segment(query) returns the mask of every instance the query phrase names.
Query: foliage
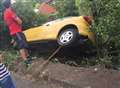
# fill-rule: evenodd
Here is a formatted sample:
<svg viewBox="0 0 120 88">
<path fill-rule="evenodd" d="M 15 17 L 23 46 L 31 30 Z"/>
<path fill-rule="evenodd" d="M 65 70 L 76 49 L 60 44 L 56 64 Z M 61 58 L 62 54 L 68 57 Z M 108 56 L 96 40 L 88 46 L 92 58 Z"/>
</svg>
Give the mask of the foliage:
<svg viewBox="0 0 120 88">
<path fill-rule="evenodd" d="M 40 25 L 47 21 L 47 17 L 39 13 L 38 14 L 34 12 L 34 10 L 36 2 L 31 0 L 29 1 L 25 1 L 27 2 L 20 1 L 18 0 L 17 3 L 14 4 L 13 9 L 16 11 L 17 15 L 21 17 L 23 21 L 23 29 L 25 29 L 36 26 Z"/>
<path fill-rule="evenodd" d="M 92 15 L 91 8 L 91 4 L 90 0 L 74 0 L 77 2 L 75 3 L 78 8 L 79 15 L 90 15 L 91 16 Z"/>
<path fill-rule="evenodd" d="M 7 49 L 3 50 L 0 50 L 1 53 L 3 53 L 3 59 L 4 57 L 3 62 L 4 63 L 8 66 L 12 63 L 12 61 L 18 58 L 18 55 L 19 53 L 12 49 Z"/>
<path fill-rule="evenodd" d="M 53 17 L 56 19 L 68 16 L 87 15 L 93 15 L 95 19 L 91 29 L 96 33 L 98 46 L 99 54 L 98 53 L 99 61 L 98 60 L 95 62 L 93 63 L 112 64 L 120 64 L 120 42 L 120 10 L 119 12 L 120 4 L 120 0 L 54 0 L 54 2 L 50 4 L 55 7 L 57 11 L 56 13 L 50 15 L 48 15 Z M 17 15 L 21 17 L 23 21 L 23 29 L 25 29 L 36 26 L 40 25 L 47 21 L 48 16 L 45 16 L 39 13 L 37 15 L 34 11 L 36 4 L 41 2 L 44 0 L 17 0 L 17 3 L 13 5 L 13 9 L 16 11 Z M 1 10 L 2 6 L 1 4 L 0 7 L 0 27 L 2 27 L 2 29 L 6 29 L 3 25 L 2 16 L 2 12 Z M 0 0 L 0 5 L 1 3 L 1 1 L 3 0 Z M 89 63 L 89 60 L 85 60 L 88 61 Z M 1 35 L 6 35 L 4 34 L 3 34 Z M 5 41 L 9 41 L 7 40 L 6 40 Z M 5 45 L 4 43 L 2 44 Z M 8 56 L 10 56 L 9 54 Z M 8 42 L 5 42 L 6 43 Z"/>
<path fill-rule="evenodd" d="M 3 48 L 5 48 L 9 46 L 8 43 L 10 38 L 8 34 L 8 32 L 3 20 L 3 14 L 2 16 L 3 12 L 3 9 L 2 0 L 0 0 L 0 49 Z"/>
<path fill-rule="evenodd" d="M 117 0 L 115 1 L 110 0 L 106 0 L 104 1 L 99 1 L 99 5 L 96 6 L 98 6 L 100 11 L 99 10 L 99 15 L 97 17 L 98 22 L 96 24 L 95 22 L 94 28 L 95 26 L 95 30 L 97 34 L 101 40 L 102 43 L 100 44 L 108 44 L 108 45 L 112 43 L 112 42 L 117 42 L 116 46 L 119 42 L 119 40 L 117 38 L 119 37 L 120 31 L 119 33 L 120 21 L 119 17 L 120 13 L 119 11 L 120 5 L 120 4 Z M 102 46 L 104 47 L 106 45 Z M 108 48 L 110 48 L 109 46 Z M 115 41 L 114 40 L 115 38 Z"/>
<path fill-rule="evenodd" d="M 96 18 L 97 16 L 94 26 L 93 24 L 93 28 L 97 35 L 97 39 L 98 43 L 97 41 L 99 48 L 99 55 L 100 53 L 99 57 L 104 58 L 103 60 L 102 61 L 104 60 L 106 62 L 110 62 L 108 61 L 110 60 L 112 64 L 117 61 L 114 60 L 119 60 L 114 58 L 117 58 L 119 56 L 120 52 L 120 29 L 119 31 L 120 25 L 120 18 L 119 20 L 120 14 L 119 10 L 120 6 L 120 2 L 117 0 L 116 1 L 110 0 L 98 0 L 100 1 L 96 0 L 91 0 L 94 1 L 95 1 L 97 8 L 96 6 L 97 10 L 97 12 L 96 16 L 97 14 Z M 103 57 L 110 58 L 112 59 L 107 60 L 109 59 L 106 59 Z"/>
<path fill-rule="evenodd" d="M 57 17 L 55 18 L 59 18 L 69 16 L 77 16 L 78 15 L 78 11 L 77 7 L 75 3 L 75 0 L 55 0 L 54 4 L 53 5 L 57 10 L 57 12 L 55 16 Z"/>
</svg>

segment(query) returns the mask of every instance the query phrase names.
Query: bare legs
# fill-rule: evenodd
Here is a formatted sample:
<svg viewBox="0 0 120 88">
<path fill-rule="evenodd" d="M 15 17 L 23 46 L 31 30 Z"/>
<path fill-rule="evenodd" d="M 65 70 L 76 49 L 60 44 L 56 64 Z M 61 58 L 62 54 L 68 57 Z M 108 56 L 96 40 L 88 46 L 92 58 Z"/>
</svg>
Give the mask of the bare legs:
<svg viewBox="0 0 120 88">
<path fill-rule="evenodd" d="M 28 55 L 29 57 L 28 50 L 26 49 L 20 49 L 20 53 L 21 57 L 23 60 L 27 60 Z"/>
</svg>

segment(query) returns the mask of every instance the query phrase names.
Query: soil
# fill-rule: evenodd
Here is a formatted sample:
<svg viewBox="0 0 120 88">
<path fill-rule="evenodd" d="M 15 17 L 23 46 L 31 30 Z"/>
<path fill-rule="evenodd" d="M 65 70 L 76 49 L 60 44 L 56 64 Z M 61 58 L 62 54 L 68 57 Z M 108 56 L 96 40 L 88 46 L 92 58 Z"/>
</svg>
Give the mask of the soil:
<svg viewBox="0 0 120 88">
<path fill-rule="evenodd" d="M 20 65 L 18 70 L 17 66 L 15 66 L 13 71 L 12 72 L 16 82 L 17 88 L 119 88 L 120 86 L 120 72 L 115 70 L 110 69 L 106 69 L 102 66 L 85 67 L 74 67 L 59 63 L 55 64 L 50 62 L 48 66 L 47 64 L 47 68 L 46 66 L 43 71 L 37 69 L 42 69 L 38 66 L 44 62 L 43 60 L 39 60 L 39 61 L 33 63 L 30 68 L 25 68 L 24 66 Z M 39 72 L 40 71 L 42 72 Z"/>
<path fill-rule="evenodd" d="M 45 50 L 46 46 L 45 45 L 45 49 L 42 45 L 43 49 L 44 50 L 40 49 L 40 50 L 37 48 L 34 53 L 35 53 L 39 51 L 40 56 L 41 54 L 44 55 L 39 57 L 41 58 L 35 58 L 35 59 L 31 65 L 27 68 L 25 66 L 20 60 L 20 59 L 15 60 L 10 67 L 11 72 L 15 81 L 17 88 L 120 88 L 120 72 L 119 70 L 107 69 L 103 66 L 98 65 L 87 67 L 76 66 L 72 66 L 65 64 L 65 61 L 60 61 L 61 60 L 55 59 L 58 55 L 60 59 L 63 60 L 64 56 L 65 57 L 67 58 L 72 56 L 79 57 L 77 56 L 80 55 L 80 52 L 74 52 L 74 50 L 73 49 L 71 53 L 69 50 L 66 50 L 67 53 L 68 51 L 70 52 L 66 54 L 60 53 L 64 51 L 65 53 L 65 50 L 62 50 L 53 58 L 55 62 L 51 62 L 42 68 L 42 64 L 47 60 L 43 59 L 47 57 L 50 55 L 45 55 L 43 52 L 43 51 L 49 53 L 47 52 L 52 51 L 53 53 L 54 49 L 52 47 L 51 50 Z M 55 63 L 56 61 L 58 63 Z M 62 58 L 61 56 L 62 55 Z M 44 56 L 46 57 L 43 57 Z M 82 56 L 79 56 L 80 57 Z"/>
</svg>

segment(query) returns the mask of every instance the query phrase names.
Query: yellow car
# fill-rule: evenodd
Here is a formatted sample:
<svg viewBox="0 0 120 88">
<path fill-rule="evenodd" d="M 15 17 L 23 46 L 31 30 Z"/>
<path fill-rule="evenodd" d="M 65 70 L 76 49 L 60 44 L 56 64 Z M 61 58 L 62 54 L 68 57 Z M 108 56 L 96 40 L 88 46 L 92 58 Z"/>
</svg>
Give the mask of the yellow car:
<svg viewBox="0 0 120 88">
<path fill-rule="evenodd" d="M 25 30 L 24 33 L 28 42 L 37 42 L 35 41 L 39 42 L 43 40 L 56 40 L 59 45 L 66 46 L 71 45 L 78 41 L 79 39 L 83 41 L 84 43 L 84 40 L 90 40 L 94 45 L 95 43 L 95 39 L 94 34 L 89 28 L 92 21 L 92 17 L 88 16 L 76 16 L 74 17 L 68 17 L 60 19 L 59 19 L 52 21 L 46 23 L 41 26 L 36 27 Z"/>
</svg>

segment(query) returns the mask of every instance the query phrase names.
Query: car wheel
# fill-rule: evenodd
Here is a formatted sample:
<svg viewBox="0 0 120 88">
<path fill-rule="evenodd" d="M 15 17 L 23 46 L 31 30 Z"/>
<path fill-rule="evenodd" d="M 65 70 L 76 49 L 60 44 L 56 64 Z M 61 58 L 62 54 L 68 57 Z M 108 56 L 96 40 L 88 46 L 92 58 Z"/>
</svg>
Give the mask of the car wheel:
<svg viewBox="0 0 120 88">
<path fill-rule="evenodd" d="M 73 45 L 73 43 L 77 40 L 77 36 L 78 32 L 73 28 L 69 28 L 67 29 L 66 29 L 61 32 L 60 33 L 58 36 L 58 37 L 57 41 L 59 45 L 64 46 Z"/>
</svg>

